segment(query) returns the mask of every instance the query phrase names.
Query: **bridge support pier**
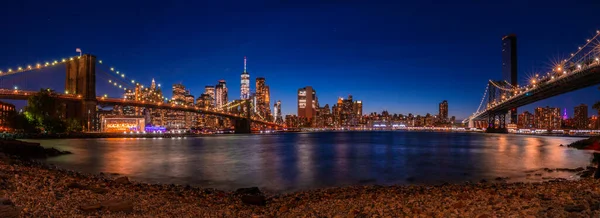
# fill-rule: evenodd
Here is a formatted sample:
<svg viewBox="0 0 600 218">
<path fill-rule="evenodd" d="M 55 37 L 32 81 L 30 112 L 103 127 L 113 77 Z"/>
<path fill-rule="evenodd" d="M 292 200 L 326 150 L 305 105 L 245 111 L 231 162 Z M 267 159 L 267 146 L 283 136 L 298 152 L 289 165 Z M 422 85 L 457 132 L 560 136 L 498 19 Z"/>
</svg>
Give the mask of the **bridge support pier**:
<svg viewBox="0 0 600 218">
<path fill-rule="evenodd" d="M 67 103 L 66 118 L 73 118 L 80 122 L 84 130 L 90 131 L 95 129 L 95 120 L 97 100 L 96 98 L 95 73 L 95 66 L 96 60 L 95 56 L 85 54 L 72 61 L 66 62 L 66 72 L 65 91 L 69 94 L 71 94 L 81 98 L 81 101 Z"/>
<path fill-rule="evenodd" d="M 503 111 L 499 112 L 490 112 L 488 115 L 488 126 L 486 129 L 486 133 L 508 133 L 508 129 L 506 127 L 506 116 L 508 112 L 509 111 Z M 498 121 L 497 123 L 495 122 Z"/>
<path fill-rule="evenodd" d="M 233 122 L 235 122 L 235 134 L 247 134 L 251 133 L 251 123 L 249 119 L 237 119 Z"/>
<path fill-rule="evenodd" d="M 250 103 L 252 103 L 248 100 L 247 99 L 244 105 L 246 109 L 241 111 L 247 111 L 246 116 L 245 118 L 237 119 L 235 119 L 235 134 L 250 134 L 251 132 L 251 107 Z"/>
</svg>

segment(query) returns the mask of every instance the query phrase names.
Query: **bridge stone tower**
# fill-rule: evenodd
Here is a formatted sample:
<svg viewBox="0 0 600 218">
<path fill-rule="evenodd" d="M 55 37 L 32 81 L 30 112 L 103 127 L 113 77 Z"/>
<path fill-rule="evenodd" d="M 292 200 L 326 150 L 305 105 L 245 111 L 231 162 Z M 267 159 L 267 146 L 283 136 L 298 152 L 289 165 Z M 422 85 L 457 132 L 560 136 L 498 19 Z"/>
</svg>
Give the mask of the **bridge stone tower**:
<svg viewBox="0 0 600 218">
<path fill-rule="evenodd" d="M 244 118 L 235 119 L 235 126 L 234 126 L 236 135 L 237 134 L 247 134 L 251 133 L 251 106 L 251 102 L 250 100 L 246 100 L 243 105 L 246 109 L 247 113 L 246 112 L 246 117 Z"/>
<path fill-rule="evenodd" d="M 66 75 L 65 90 L 68 94 L 72 94 L 77 96 L 82 99 L 80 101 L 68 102 L 66 105 L 66 118 L 76 118 L 82 125 L 84 130 L 90 131 L 95 126 L 94 123 L 96 112 L 97 99 L 96 98 L 96 82 L 95 69 L 96 57 L 89 54 L 85 54 L 72 61 L 66 62 Z"/>
</svg>

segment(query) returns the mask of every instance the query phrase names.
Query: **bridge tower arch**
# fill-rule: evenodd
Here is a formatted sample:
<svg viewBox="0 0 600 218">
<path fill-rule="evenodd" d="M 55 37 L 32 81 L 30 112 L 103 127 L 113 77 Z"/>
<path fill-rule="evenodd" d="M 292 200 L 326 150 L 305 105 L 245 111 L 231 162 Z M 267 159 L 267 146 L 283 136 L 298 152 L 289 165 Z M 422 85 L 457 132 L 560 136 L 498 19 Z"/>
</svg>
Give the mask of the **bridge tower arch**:
<svg viewBox="0 0 600 218">
<path fill-rule="evenodd" d="M 66 102 L 66 117 L 77 119 L 82 125 L 83 129 L 89 131 L 93 129 L 95 125 L 95 119 L 97 102 L 96 95 L 96 80 L 95 71 L 96 57 L 89 54 L 85 54 L 72 61 L 66 62 L 66 70 L 65 93 L 74 95 L 81 99 L 80 101 Z"/>
</svg>

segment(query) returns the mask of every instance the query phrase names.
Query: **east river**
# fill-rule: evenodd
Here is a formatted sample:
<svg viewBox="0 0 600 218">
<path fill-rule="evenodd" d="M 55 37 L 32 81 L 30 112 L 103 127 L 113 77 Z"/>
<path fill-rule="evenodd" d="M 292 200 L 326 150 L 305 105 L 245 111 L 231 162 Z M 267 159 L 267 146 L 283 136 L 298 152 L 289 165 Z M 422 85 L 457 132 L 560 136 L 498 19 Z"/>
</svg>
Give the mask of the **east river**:
<svg viewBox="0 0 600 218">
<path fill-rule="evenodd" d="M 116 173 L 127 176 L 134 180 L 151 183 L 175 183 L 228 190 L 244 187 L 256 186 L 269 191 L 286 191 L 361 184 L 438 184 L 443 182 L 458 183 L 469 181 L 476 182 L 482 179 L 493 181 L 498 177 L 509 177 L 508 181 L 540 181 L 551 178 L 575 179 L 574 174 L 566 172 L 546 172 L 542 168 L 572 168 L 589 166 L 592 153 L 558 146 L 576 141 L 580 138 L 499 134 L 412 132 L 320 132 L 316 133 L 294 133 L 263 135 L 220 135 L 201 137 L 173 138 L 138 138 L 27 140 L 39 142 L 44 146 L 70 151 L 75 154 L 51 158 L 46 161 L 63 168 L 89 173 Z"/>
</svg>

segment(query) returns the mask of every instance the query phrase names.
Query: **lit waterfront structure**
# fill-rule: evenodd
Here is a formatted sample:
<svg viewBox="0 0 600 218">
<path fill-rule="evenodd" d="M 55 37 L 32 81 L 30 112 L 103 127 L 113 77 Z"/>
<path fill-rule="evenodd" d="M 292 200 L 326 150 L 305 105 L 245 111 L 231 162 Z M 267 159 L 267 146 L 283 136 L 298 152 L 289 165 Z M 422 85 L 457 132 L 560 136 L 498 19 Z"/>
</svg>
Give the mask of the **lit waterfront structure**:
<svg viewBox="0 0 600 218">
<path fill-rule="evenodd" d="M 286 115 L 285 118 L 285 126 L 288 128 L 296 128 L 301 126 L 299 119 L 301 119 L 298 116 L 294 115 Z"/>
<path fill-rule="evenodd" d="M 439 109 L 438 118 L 441 123 L 445 123 L 448 122 L 448 104 L 447 100 L 443 100 L 440 104 L 439 102 Z"/>
<path fill-rule="evenodd" d="M 0 101 L 0 130 L 7 130 L 12 129 L 11 124 L 12 123 L 8 120 L 11 118 L 11 114 L 14 113 L 15 113 L 15 106 L 12 104 Z"/>
<path fill-rule="evenodd" d="M 580 105 L 574 107 L 574 114 L 573 119 L 574 117 L 574 123 L 576 128 L 582 130 L 584 129 L 588 129 L 589 124 L 588 111 L 588 106 L 585 104 L 580 104 Z"/>
<path fill-rule="evenodd" d="M 196 125 L 197 115 L 196 113 L 190 112 L 185 112 L 185 128 L 189 128 L 194 126 Z M 186 93 L 184 98 L 185 100 L 184 105 L 193 107 L 194 105 L 194 101 L 195 99 L 193 95 L 192 96 L 189 90 L 186 90 Z"/>
<path fill-rule="evenodd" d="M 186 127 L 186 113 L 182 111 L 168 111 L 167 118 L 167 127 L 171 129 L 182 129 Z M 185 105 L 186 101 L 186 94 L 187 92 L 184 85 L 180 83 L 178 84 L 173 84 L 172 89 L 172 94 L 171 103 L 178 105 Z"/>
<path fill-rule="evenodd" d="M 318 108 L 317 112 L 316 127 L 322 128 L 323 127 L 333 127 L 333 116 L 331 112 L 330 107 L 327 103 L 325 106 L 321 107 Z"/>
<path fill-rule="evenodd" d="M 205 86 L 205 89 L 204 94 L 205 94 L 209 95 L 212 100 L 212 104 L 214 107 L 215 103 L 215 86 Z"/>
<path fill-rule="evenodd" d="M 242 74 L 241 75 L 241 98 L 242 100 L 246 100 L 250 98 L 250 76 L 248 72 L 247 71 L 247 64 L 246 66 L 247 60 L 245 56 L 244 59 L 244 70 Z"/>
<path fill-rule="evenodd" d="M 132 132 L 141 131 L 145 131 L 145 120 L 143 116 L 126 116 L 114 115 L 112 116 L 102 116 L 101 121 L 101 126 L 100 130 L 103 132 L 115 132 L 120 133 L 134 131 Z"/>
<path fill-rule="evenodd" d="M 356 116 L 361 117 L 362 117 L 363 113 L 363 104 L 361 100 L 356 100 L 353 105 L 354 109 L 353 109 Z"/>
<path fill-rule="evenodd" d="M 318 103 L 316 92 L 311 86 L 306 86 L 306 87 L 298 89 L 298 117 L 302 117 L 307 119 L 308 120 L 312 121 L 314 118 L 316 114 L 316 110 Z"/>
<path fill-rule="evenodd" d="M 165 125 L 166 121 L 165 116 L 165 109 L 153 109 L 140 107 L 128 106 L 115 106 L 112 113 L 116 115 L 139 116 L 143 115 L 147 117 L 146 125 L 152 125 L 156 126 Z M 154 103 L 163 102 L 164 98 L 161 88 L 160 84 L 156 84 L 156 82 L 153 78 L 150 87 L 145 87 L 137 82 L 134 89 L 127 89 L 124 94 L 124 99 L 134 101 L 142 101 Z"/>
<path fill-rule="evenodd" d="M 502 40 L 502 79 L 510 84 L 515 87 L 518 86 L 517 67 L 517 38 L 515 34 L 510 34 L 503 37 Z M 512 108 L 509 112 L 510 123 L 515 124 L 517 123 L 517 108 Z"/>
<path fill-rule="evenodd" d="M 275 123 L 280 125 L 284 123 L 283 118 L 281 111 L 281 102 L 279 99 L 274 105 L 273 109 L 274 113 L 274 121 Z"/>
<path fill-rule="evenodd" d="M 535 127 L 534 122 L 534 115 L 529 112 L 530 111 L 526 111 L 518 115 L 518 119 L 517 126 L 519 128 L 524 128 L 526 129 L 533 128 Z"/>
<path fill-rule="evenodd" d="M 269 87 L 265 82 L 265 78 L 259 77 L 260 78 L 256 78 L 256 93 L 255 97 L 256 97 L 255 107 L 256 111 L 255 112 L 259 114 L 259 116 L 268 121 L 272 120 L 271 119 L 270 100 L 270 92 Z"/>
<path fill-rule="evenodd" d="M 560 129 L 561 125 L 561 121 L 560 110 L 559 108 L 551 108 L 547 106 L 546 108 L 539 107 L 535 109 L 535 116 L 534 114 L 535 121 L 535 125 L 536 129 Z"/>
<path fill-rule="evenodd" d="M 219 82 L 215 87 L 215 96 L 216 108 L 219 109 L 223 108 L 224 105 L 227 104 L 228 100 L 228 91 L 226 85 L 226 81 L 224 80 L 219 80 Z"/>
</svg>

